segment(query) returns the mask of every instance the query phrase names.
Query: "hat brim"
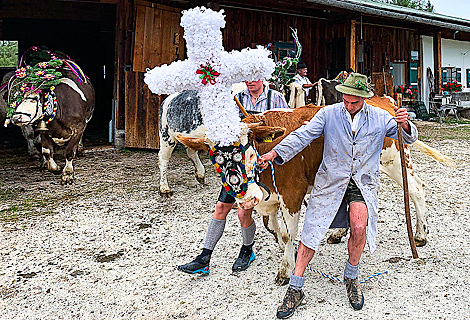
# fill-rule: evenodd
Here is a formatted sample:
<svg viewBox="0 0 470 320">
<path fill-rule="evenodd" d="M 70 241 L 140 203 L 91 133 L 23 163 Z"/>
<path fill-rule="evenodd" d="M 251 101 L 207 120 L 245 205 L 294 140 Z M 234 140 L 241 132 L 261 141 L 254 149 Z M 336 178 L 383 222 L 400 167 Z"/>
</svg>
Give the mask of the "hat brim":
<svg viewBox="0 0 470 320">
<path fill-rule="evenodd" d="M 367 98 L 374 96 L 374 93 L 371 91 L 366 91 L 351 87 L 343 85 L 344 84 L 340 84 L 335 86 L 335 89 L 340 92 L 344 94 L 346 94 L 356 96 Z"/>
</svg>

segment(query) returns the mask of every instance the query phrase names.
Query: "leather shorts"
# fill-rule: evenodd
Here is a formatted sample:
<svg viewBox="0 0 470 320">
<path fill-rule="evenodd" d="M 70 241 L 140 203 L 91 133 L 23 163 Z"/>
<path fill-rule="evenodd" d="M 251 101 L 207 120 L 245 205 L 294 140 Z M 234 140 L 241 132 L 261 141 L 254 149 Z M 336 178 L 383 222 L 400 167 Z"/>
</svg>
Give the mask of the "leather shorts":
<svg viewBox="0 0 470 320">
<path fill-rule="evenodd" d="M 353 202 L 359 202 L 366 203 L 359 188 L 357 186 L 354 180 L 354 179 L 351 178 L 348 184 L 344 198 L 348 204 L 349 205 Z"/>
<path fill-rule="evenodd" d="M 219 194 L 218 201 L 224 203 L 231 203 L 231 204 L 235 203 L 235 198 L 227 193 L 224 187 L 222 186 L 221 190 Z"/>
</svg>

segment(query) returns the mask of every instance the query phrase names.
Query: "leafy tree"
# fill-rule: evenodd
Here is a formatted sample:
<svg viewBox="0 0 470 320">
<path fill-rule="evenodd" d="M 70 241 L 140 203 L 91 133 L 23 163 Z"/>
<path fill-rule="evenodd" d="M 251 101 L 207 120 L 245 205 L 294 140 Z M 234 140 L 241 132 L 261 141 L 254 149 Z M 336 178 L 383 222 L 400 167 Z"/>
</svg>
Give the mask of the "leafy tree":
<svg viewBox="0 0 470 320">
<path fill-rule="evenodd" d="M 431 2 L 430 0 L 372 0 L 378 2 L 388 3 L 404 7 L 407 7 L 419 10 L 421 10 L 429 12 L 434 12 L 434 6 Z"/>
</svg>

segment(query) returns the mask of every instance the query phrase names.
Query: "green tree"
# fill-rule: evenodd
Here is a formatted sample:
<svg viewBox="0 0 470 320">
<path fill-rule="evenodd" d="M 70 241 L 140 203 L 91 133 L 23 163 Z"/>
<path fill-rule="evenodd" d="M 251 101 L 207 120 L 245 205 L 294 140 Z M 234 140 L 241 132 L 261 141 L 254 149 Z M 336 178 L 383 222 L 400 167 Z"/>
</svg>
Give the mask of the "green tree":
<svg viewBox="0 0 470 320">
<path fill-rule="evenodd" d="M 429 12 L 434 12 L 434 6 L 431 2 L 430 0 L 372 0 L 378 2 L 388 3 L 404 7 L 407 7 L 419 10 L 421 10 Z"/>
</svg>

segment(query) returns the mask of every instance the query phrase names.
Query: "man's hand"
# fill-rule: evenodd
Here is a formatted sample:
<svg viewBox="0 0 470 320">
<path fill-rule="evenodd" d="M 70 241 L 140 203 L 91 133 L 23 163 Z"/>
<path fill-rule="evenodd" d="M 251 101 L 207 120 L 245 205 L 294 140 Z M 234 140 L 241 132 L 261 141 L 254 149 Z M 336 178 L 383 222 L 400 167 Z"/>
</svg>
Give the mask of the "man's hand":
<svg viewBox="0 0 470 320">
<path fill-rule="evenodd" d="M 274 160 L 278 155 L 274 150 L 272 150 L 267 153 L 263 154 L 258 160 L 258 164 L 260 168 L 264 170 L 265 169 L 268 167 L 268 163 Z"/>
<path fill-rule="evenodd" d="M 409 117 L 408 115 L 408 111 L 406 108 L 402 108 L 398 109 L 399 108 L 395 106 L 395 119 L 397 123 L 401 123 L 403 129 L 409 134 L 411 133 L 411 131 L 408 122 Z"/>
</svg>

